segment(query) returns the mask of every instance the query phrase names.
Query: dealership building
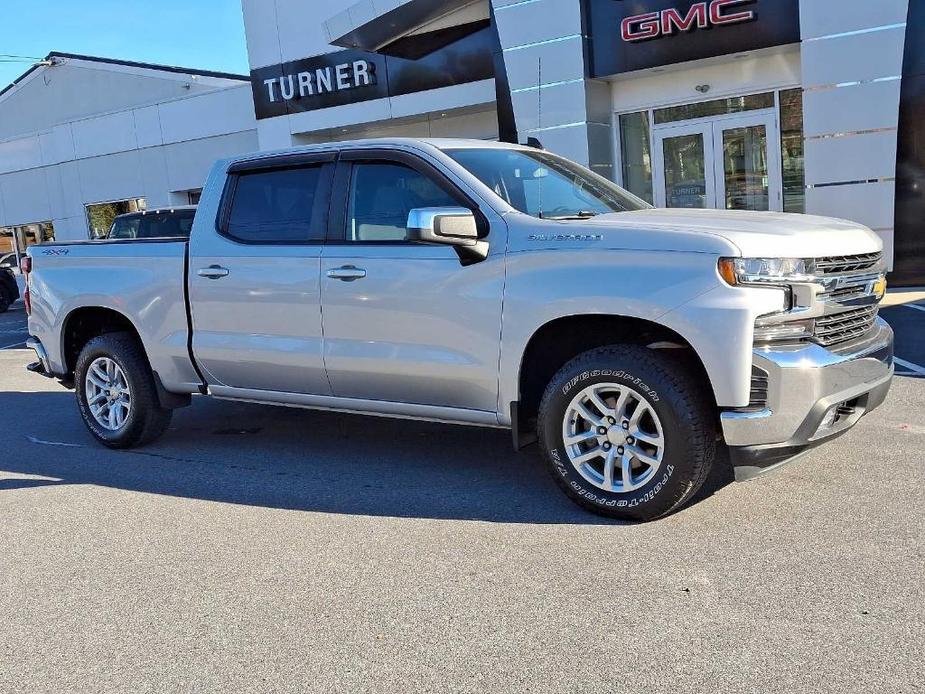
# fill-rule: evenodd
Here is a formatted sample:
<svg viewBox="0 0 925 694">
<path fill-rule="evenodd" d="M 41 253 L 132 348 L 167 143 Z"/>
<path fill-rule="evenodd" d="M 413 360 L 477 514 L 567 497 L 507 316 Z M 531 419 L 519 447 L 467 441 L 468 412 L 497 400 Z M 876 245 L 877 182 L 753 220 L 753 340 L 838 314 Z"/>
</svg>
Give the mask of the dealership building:
<svg viewBox="0 0 925 694">
<path fill-rule="evenodd" d="M 893 284 L 925 285 L 925 0 L 702 0 L 328 0 L 242 0 L 251 74 L 235 75 L 54 52 L 0 93 L 0 256 L 46 238 L 81 239 L 105 234 L 114 213 L 195 203 L 210 165 L 218 157 L 334 140 L 382 136 L 448 136 L 526 142 L 533 137 L 545 147 L 587 165 L 657 206 L 766 210 L 827 215 L 863 222 L 882 237 Z"/>
</svg>

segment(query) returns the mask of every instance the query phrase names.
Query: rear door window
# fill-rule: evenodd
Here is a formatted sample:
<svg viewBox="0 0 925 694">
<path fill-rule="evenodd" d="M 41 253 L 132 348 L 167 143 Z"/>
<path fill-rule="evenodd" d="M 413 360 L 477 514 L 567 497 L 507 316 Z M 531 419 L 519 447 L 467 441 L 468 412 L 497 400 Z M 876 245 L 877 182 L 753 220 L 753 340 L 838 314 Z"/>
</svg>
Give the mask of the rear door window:
<svg viewBox="0 0 925 694">
<path fill-rule="evenodd" d="M 240 173 L 237 175 L 225 230 L 227 237 L 247 243 L 303 243 L 320 242 L 325 236 L 324 215 L 328 200 L 330 166 L 320 164 Z"/>
</svg>

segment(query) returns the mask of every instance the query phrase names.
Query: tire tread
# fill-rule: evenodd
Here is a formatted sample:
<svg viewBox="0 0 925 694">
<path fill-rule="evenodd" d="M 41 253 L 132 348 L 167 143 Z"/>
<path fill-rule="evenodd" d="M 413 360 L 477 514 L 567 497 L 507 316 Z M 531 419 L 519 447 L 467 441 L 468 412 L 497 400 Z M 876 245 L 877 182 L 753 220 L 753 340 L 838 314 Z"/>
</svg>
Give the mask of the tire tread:
<svg viewBox="0 0 925 694">
<path fill-rule="evenodd" d="M 133 406 L 140 417 L 140 421 L 131 425 L 119 438 L 111 439 L 101 438 L 87 421 L 88 428 L 97 440 L 108 447 L 121 449 L 141 446 L 151 442 L 163 434 L 169 426 L 172 416 L 172 409 L 161 408 L 152 371 L 146 355 L 139 341 L 129 332 L 115 332 L 101 335 L 89 340 L 81 351 L 75 371 L 75 379 L 78 389 L 82 388 L 81 381 L 94 352 L 101 349 L 116 357 L 122 364 L 123 370 L 127 370 L 126 376 L 132 381 L 132 394 Z M 77 398 L 82 397 L 78 391 Z"/>
<path fill-rule="evenodd" d="M 586 351 L 569 361 L 557 372 L 544 392 L 539 409 L 537 432 L 543 453 L 549 450 L 542 424 L 548 416 L 557 390 L 565 380 L 586 369 L 591 363 L 605 360 L 624 368 L 627 362 L 655 372 L 673 390 L 671 406 L 680 417 L 689 417 L 691 460 L 693 471 L 691 482 L 660 512 L 652 516 L 646 516 L 643 520 L 654 520 L 670 514 L 682 506 L 694 496 L 708 478 L 716 454 L 716 426 L 712 417 L 712 407 L 704 394 L 703 387 L 697 383 L 688 368 L 669 360 L 657 350 L 629 344 L 614 344 Z M 562 476 L 556 473 L 550 465 L 552 475 L 559 487 L 579 506 L 596 514 L 625 519 L 629 515 L 624 511 L 612 510 L 597 504 L 576 493 Z"/>
</svg>

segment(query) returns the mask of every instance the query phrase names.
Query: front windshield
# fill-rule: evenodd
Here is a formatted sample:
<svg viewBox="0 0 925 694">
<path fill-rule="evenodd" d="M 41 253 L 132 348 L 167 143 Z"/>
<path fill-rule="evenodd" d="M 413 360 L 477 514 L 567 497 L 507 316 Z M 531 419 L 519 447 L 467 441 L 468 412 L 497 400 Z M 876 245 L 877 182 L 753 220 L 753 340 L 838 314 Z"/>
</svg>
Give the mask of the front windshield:
<svg viewBox="0 0 925 694">
<path fill-rule="evenodd" d="M 648 204 L 601 176 L 566 159 L 541 150 L 490 148 L 447 149 L 445 153 L 464 167 L 515 209 L 533 216 L 548 219 L 577 219 L 591 217 L 598 214 L 645 209 L 650 208 Z"/>
</svg>

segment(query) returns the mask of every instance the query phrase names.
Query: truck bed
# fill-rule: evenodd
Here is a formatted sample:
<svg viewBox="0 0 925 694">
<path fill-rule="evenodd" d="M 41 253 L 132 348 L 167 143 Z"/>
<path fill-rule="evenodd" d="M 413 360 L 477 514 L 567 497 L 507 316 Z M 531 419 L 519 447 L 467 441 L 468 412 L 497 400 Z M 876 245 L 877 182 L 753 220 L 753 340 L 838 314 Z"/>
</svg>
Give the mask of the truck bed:
<svg viewBox="0 0 925 694">
<path fill-rule="evenodd" d="M 167 389 L 177 392 L 194 392 L 200 384 L 189 353 L 189 317 L 187 305 L 186 276 L 188 249 L 187 239 L 154 239 L 84 240 L 39 244 L 29 249 L 32 260 L 32 333 L 45 345 L 52 369 L 58 373 L 67 373 L 66 340 L 68 324 L 82 307 L 115 311 L 130 320 L 148 350 L 152 367 Z"/>
</svg>

